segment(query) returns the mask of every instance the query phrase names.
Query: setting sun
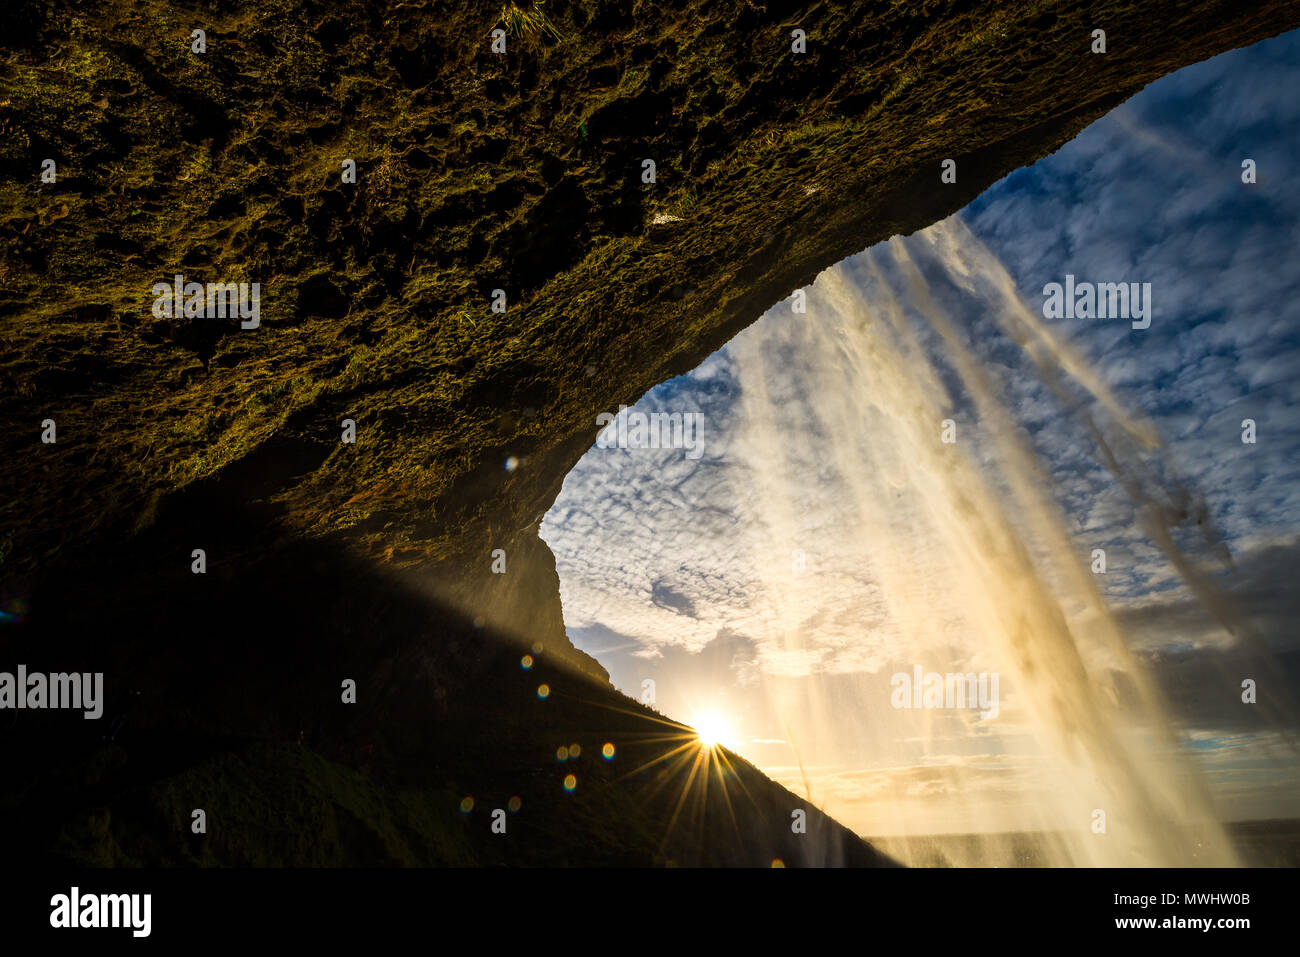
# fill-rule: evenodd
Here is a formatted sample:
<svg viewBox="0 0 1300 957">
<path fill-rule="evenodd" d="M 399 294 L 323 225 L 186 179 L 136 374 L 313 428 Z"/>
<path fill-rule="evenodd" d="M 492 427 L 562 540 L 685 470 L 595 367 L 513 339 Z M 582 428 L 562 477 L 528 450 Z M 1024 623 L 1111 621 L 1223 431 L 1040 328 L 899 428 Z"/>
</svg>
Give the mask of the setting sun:
<svg viewBox="0 0 1300 957">
<path fill-rule="evenodd" d="M 696 736 L 701 746 L 705 748 L 713 748 L 718 746 L 731 747 L 730 728 L 726 719 L 717 713 L 711 711 L 696 716 L 693 721 Z"/>
</svg>

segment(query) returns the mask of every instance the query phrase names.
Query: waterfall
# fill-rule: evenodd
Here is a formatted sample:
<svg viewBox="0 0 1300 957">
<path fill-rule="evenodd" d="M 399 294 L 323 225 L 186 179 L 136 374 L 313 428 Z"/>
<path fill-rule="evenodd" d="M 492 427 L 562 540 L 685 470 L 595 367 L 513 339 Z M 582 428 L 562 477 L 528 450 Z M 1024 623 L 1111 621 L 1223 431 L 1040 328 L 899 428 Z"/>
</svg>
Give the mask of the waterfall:
<svg viewBox="0 0 1300 957">
<path fill-rule="evenodd" d="M 760 616 L 749 626 L 767 663 L 804 663 L 805 675 L 825 669 L 829 655 L 852 654 L 852 638 L 828 645 L 818 623 L 847 611 L 841 591 L 869 589 L 881 616 L 855 622 L 862 634 L 887 633 L 890 640 L 872 643 L 871 678 L 853 677 L 847 695 L 763 674 L 761 688 L 807 764 L 819 738 L 857 733 L 867 754 L 902 756 L 909 749 L 934 758 L 933 784 L 881 785 L 878 817 L 863 826 L 893 836 L 883 846 L 910 864 L 932 863 L 935 843 L 908 814 L 906 797 L 928 785 L 947 794 L 949 830 L 973 835 L 1017 832 L 1014 842 L 986 836 L 944 851 L 944 861 L 961 864 L 1035 863 L 1101 866 L 1231 865 L 1238 863 L 1197 773 L 1184 755 L 1161 695 L 1097 584 L 1091 542 L 1077 541 L 1053 491 L 1053 477 L 1004 395 L 1006 385 L 972 347 L 972 337 L 1000 336 L 1023 352 L 1047 394 L 1093 439 L 1086 453 L 1123 484 L 1148 536 L 1161 547 L 1188 586 L 1229 629 L 1239 619 L 1213 584 L 1205 565 L 1223 550 L 1201 509 L 1204 549 L 1192 552 L 1176 543 L 1171 526 L 1196 514 L 1198 499 L 1176 480 L 1153 425 L 1127 408 L 1083 357 L 1063 343 L 1021 298 L 1003 265 L 954 217 L 906 240 L 898 238 L 824 272 L 807 292 L 807 313 L 789 313 L 731 344 L 741 390 L 733 483 L 765 530 L 750 536 Z M 971 774 L 996 775 L 1008 744 L 1034 755 L 1031 798 L 1010 785 L 1001 809 L 984 799 L 962 806 L 961 787 Z M 910 688 L 912 672 L 996 679 L 997 708 L 954 707 L 939 694 L 923 705 L 922 688 Z M 921 266 L 922 259 L 960 294 L 979 297 L 985 322 L 961 329 L 941 307 Z M 817 488 L 843 505 L 834 529 L 812 516 Z M 795 395 L 772 395 L 773 383 L 791 375 L 806 379 Z M 960 761 L 944 766 L 956 740 Z"/>
</svg>

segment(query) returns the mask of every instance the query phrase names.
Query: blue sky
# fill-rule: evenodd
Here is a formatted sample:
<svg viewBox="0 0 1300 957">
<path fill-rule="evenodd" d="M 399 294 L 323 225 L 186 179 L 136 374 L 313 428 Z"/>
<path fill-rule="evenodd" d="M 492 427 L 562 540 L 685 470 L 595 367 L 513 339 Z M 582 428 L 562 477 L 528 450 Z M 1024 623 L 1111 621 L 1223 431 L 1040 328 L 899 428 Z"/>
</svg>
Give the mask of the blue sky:
<svg viewBox="0 0 1300 957">
<path fill-rule="evenodd" d="M 892 775 L 900 790 L 939 803 L 952 789 L 986 789 L 991 803 L 1031 789 L 1036 758 L 1017 755 L 1017 736 L 954 725 L 948 747 L 936 750 L 934 730 L 912 755 L 855 725 L 857 702 L 896 671 L 913 636 L 888 610 L 887 584 L 838 546 L 855 517 L 845 497 L 845 460 L 826 453 L 827 443 L 850 442 L 797 411 L 821 403 L 822 371 L 800 351 L 798 322 L 819 322 L 817 308 L 794 317 L 786 300 L 691 373 L 657 387 L 636 404 L 640 411 L 703 412 L 705 455 L 695 462 L 676 450 L 593 448 L 569 476 L 542 529 L 557 558 L 570 636 L 605 665 L 617 686 L 637 697 L 646 677 L 656 681 L 660 710 L 685 719 L 705 706 L 731 715 L 737 750 L 790 786 L 813 777 L 819 802 L 862 831 L 880 822 L 853 814 L 882 792 L 872 775 Z M 1300 306 L 1300 33 L 1292 33 L 1185 69 L 1150 86 L 1054 154 L 991 187 L 957 216 L 1009 274 L 1023 303 L 1041 317 L 1043 286 L 1072 274 L 1080 281 L 1152 283 L 1152 322 L 1144 331 L 1118 320 L 1042 320 L 1082 357 L 1127 416 L 1153 423 L 1164 444 L 1157 453 L 1141 452 L 1098 418 L 1098 427 L 1128 463 L 1140 495 L 1173 506 L 1179 488 L 1206 505 L 1202 526 L 1184 523 L 1175 538 L 1205 560 L 1275 653 L 1299 652 L 1293 582 L 1300 541 Z M 930 231 L 901 241 L 934 299 L 997 388 L 1020 434 L 1036 451 L 1071 538 L 1083 553 L 1105 546 L 1110 568 L 1098 582 L 1132 642 L 1151 659 L 1188 745 L 1199 754 L 1224 818 L 1295 815 L 1295 772 L 1275 769 L 1268 754 L 1277 730 L 1244 720 L 1222 687 L 1240 673 L 1232 639 L 1196 601 L 1140 523 L 1131 493 L 1103 467 L 1079 408 L 1056 397 L 996 321 L 997 300 L 984 277 L 963 283 Z M 792 650 L 759 634 L 784 599 L 773 592 L 765 561 L 785 562 L 795 539 L 820 561 L 818 602 L 799 628 L 818 637 Z M 872 309 L 893 293 L 911 320 L 919 315 L 892 250 L 876 247 L 838 267 Z M 775 699 L 805 716 L 830 709 L 842 734 L 800 741 Z M 779 467 L 767 464 L 751 424 L 755 407 L 791 436 Z M 935 389 L 951 392 L 956 418 L 970 400 L 953 365 L 938 355 Z M 762 507 L 775 488 L 789 501 L 783 539 Z M 1256 420 L 1257 442 L 1243 445 L 1241 421 Z M 1256 160 L 1258 182 L 1243 185 L 1241 163 Z M 921 343 L 933 348 L 935 335 L 917 322 Z M 1291 685 L 1272 692 L 1295 698 Z"/>
</svg>

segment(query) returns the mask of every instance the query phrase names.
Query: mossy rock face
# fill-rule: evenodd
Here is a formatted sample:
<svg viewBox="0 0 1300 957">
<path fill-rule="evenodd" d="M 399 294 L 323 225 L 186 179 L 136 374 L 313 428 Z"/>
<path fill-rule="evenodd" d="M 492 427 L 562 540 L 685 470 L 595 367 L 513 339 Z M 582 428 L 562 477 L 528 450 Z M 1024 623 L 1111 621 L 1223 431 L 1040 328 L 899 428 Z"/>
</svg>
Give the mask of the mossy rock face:
<svg viewBox="0 0 1300 957">
<path fill-rule="evenodd" d="M 263 0 L 213 10 L 159 3 L 18 4 L 0 67 L 0 263 L 5 411 L 5 575 L 35 576 L 70 547 L 146 523 L 157 501 L 227 473 L 275 442 L 297 449 L 294 467 L 249 480 L 248 493 L 280 505 L 278 521 L 293 534 L 342 535 L 366 555 L 410 566 L 465 553 L 496 527 L 527 527 L 595 432 L 595 415 L 687 368 L 823 267 L 893 233 L 913 231 L 958 207 L 994 178 L 1054 147 L 1107 108 L 1174 68 L 1296 25 L 1294 5 L 1182 4 L 1175 15 L 1154 1 L 1081 6 L 1047 3 L 918 4 L 551 2 L 537 27 L 532 5 L 509 17 L 506 54 L 490 52 L 499 10 L 481 5 L 339 5 Z M 150 288 L 180 273 L 198 282 L 259 281 L 262 325 L 247 332 L 232 320 L 155 320 Z M 941 186 L 936 170 L 942 157 L 958 159 L 958 186 Z M 59 422 L 59 444 L 40 447 L 38 423 L 48 416 Z M 341 419 L 357 421 L 358 445 L 339 446 Z M 1107 30 L 1109 53 L 1089 53 L 1092 29 Z M 807 32 L 807 53 L 790 52 L 794 26 Z M 44 159 L 57 162 L 57 183 L 40 182 Z M 207 52 L 190 52 L 193 29 L 205 29 Z M 504 315 L 489 308 L 496 288 L 508 295 Z M 357 183 L 342 182 L 343 160 L 356 161 Z M 641 182 L 643 160 L 655 160 L 656 183 Z M 525 466 L 508 475 L 500 466 L 513 453 Z"/>
<path fill-rule="evenodd" d="M 958 209 L 998 177 L 1051 151 L 1146 84 L 1179 67 L 1300 25 L 1294 3 L 1022 3 L 552 2 L 509 19 L 506 54 L 489 49 L 502 9 L 473 3 L 383 5 L 251 0 L 212 9 L 147 0 L 49 4 L 18 0 L 0 14 L 0 408 L 0 602 L 28 618 L 2 632 L 3 661 L 105 671 L 116 755 L 103 752 L 105 732 L 34 720 L 2 738 L 12 775 L 0 806 L 33 814 L 32 850 L 86 862 L 455 862 L 497 860 L 498 846 L 419 819 L 464 781 L 511 794 L 511 782 L 551 773 L 549 724 L 502 724 L 536 688 L 507 683 L 486 699 L 479 691 L 539 641 L 574 700 L 614 702 L 602 669 L 566 641 L 552 558 L 535 531 L 567 472 L 594 441 L 596 416 L 687 370 L 823 268 L 892 234 L 913 232 Z M 642 792 L 582 788 L 566 804 L 531 803 L 566 820 L 567 852 L 553 835 L 507 861 L 678 860 L 684 855 L 644 822 L 611 832 L 608 818 L 645 805 Z M 260 321 L 156 318 L 152 287 L 179 274 L 192 281 L 260 283 Z M 195 849 L 173 835 L 183 782 L 233 787 L 221 800 L 258 838 Z M 492 771 L 471 744 L 490 727 L 517 739 L 519 765 Z M 257 807 L 274 808 L 335 838 L 306 846 L 271 832 Z M 300 803 L 241 803 L 279 769 L 298 783 Z M 765 827 L 780 833 L 787 797 L 754 773 Z M 336 689 L 349 676 L 363 691 L 356 711 L 340 714 Z M 601 728 L 603 712 L 575 707 L 564 718 L 575 730 Z M 753 862 L 712 845 L 695 851 L 704 862 Z M 511 574 L 488 574 L 493 548 L 508 551 Z M 188 574 L 194 547 L 208 551 L 207 576 Z M 939 183 L 941 159 L 957 159 L 957 185 Z M 1108 54 L 1088 52 L 1096 28 L 1107 30 Z M 807 31 L 807 53 L 791 53 L 793 28 Z M 42 420 L 56 420 L 57 443 L 41 443 Z M 343 419 L 356 422 L 356 444 L 340 442 Z M 190 52 L 193 29 L 206 31 L 206 53 Z M 655 183 L 642 183 L 643 160 L 655 160 Z M 356 161 L 356 183 L 343 182 L 343 161 Z M 56 163 L 56 182 L 40 180 L 45 159 Z"/>
</svg>

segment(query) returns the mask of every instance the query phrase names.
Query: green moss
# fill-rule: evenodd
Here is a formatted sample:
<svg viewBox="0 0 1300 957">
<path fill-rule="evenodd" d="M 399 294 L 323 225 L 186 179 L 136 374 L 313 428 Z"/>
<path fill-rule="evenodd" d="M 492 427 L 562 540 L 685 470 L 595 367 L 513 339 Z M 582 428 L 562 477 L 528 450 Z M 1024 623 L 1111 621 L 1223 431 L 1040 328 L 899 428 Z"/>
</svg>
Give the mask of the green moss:
<svg viewBox="0 0 1300 957">
<path fill-rule="evenodd" d="M 189 482 L 219 474 L 275 437 L 315 442 L 347 414 L 373 422 L 378 439 L 366 456 L 333 457 L 289 487 L 259 490 L 285 500 L 287 530 L 347 534 L 370 515 L 397 515 L 414 503 L 452 516 L 471 438 L 493 456 L 514 437 L 542 438 L 541 454 L 584 428 L 597 404 L 633 400 L 690 356 L 697 358 L 828 263 L 901 226 L 893 186 L 942 156 L 964 157 L 1080 106 L 1080 90 L 1099 104 L 1223 46 L 1222 31 L 1181 31 L 1172 43 L 1149 2 L 1084 11 L 1047 3 L 997 3 L 970 10 L 939 1 L 863 7 L 833 2 L 808 10 L 809 54 L 790 55 L 786 28 L 748 0 L 545 10 L 563 40 L 541 28 L 500 57 L 488 50 L 495 9 L 397 6 L 378 30 L 367 9 L 305 7 L 297 0 L 262 0 L 205 16 L 209 54 L 189 52 L 190 14 L 157 1 L 98 0 L 90 9 L 50 11 L 33 50 L 0 52 L 0 380 L 24 405 L 7 411 L 23 424 L 53 407 L 72 420 L 94 422 L 103 496 L 128 523 Z M 250 334 L 230 327 L 214 337 L 153 322 L 149 287 L 176 272 L 263 283 L 262 328 Z M 80 495 L 82 475 L 17 470 L 9 499 L 49 506 L 4 509 L 18 567 L 37 569 L 51 540 L 74 542 L 87 533 L 79 512 L 54 506 Z M 1154 57 L 1080 59 L 1085 37 L 1101 17 Z M 478 390 L 538 411 L 506 433 L 479 430 Z M 310 316 L 298 290 L 324 267 L 347 301 L 343 316 Z M 1300 13 L 1238 12 L 1236 43 L 1277 31 Z M 446 557 L 465 531 L 424 526 L 414 540 L 429 561 Z M 534 504 L 509 496 L 486 522 L 513 526 Z M 6 429 L 6 461 L 23 462 L 31 429 Z M 486 311 L 486 289 L 506 288 L 511 309 L 501 318 Z M 636 179 L 644 156 L 657 161 L 660 182 L 643 189 Z M 781 235 L 783 254 L 769 262 L 753 238 Z M 38 183 L 40 159 L 59 161 L 59 183 Z M 342 159 L 358 161 L 359 183 L 340 182 Z M 359 487 L 379 490 L 363 504 L 340 508 Z M 68 314 L 81 303 L 108 307 L 83 321 Z M 655 212 L 681 217 L 670 229 L 651 230 Z M 919 203 L 913 228 L 942 211 Z M 679 300 L 661 295 L 675 286 L 701 292 Z M 519 393 L 483 383 L 520 382 Z"/>
</svg>

